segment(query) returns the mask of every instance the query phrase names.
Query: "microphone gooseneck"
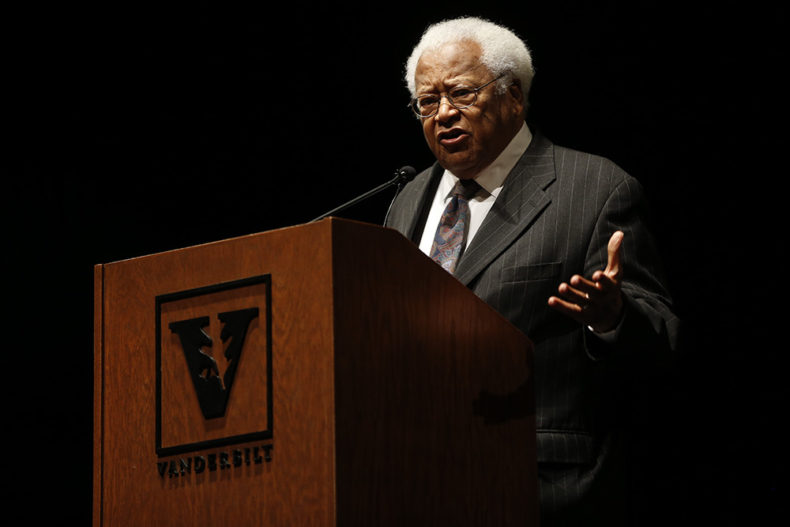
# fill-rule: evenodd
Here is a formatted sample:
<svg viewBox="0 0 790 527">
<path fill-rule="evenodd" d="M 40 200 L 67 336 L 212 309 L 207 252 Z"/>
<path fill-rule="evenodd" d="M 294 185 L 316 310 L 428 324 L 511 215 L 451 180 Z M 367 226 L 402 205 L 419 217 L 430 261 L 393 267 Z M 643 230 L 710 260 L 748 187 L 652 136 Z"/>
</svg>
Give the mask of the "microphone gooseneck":
<svg viewBox="0 0 790 527">
<path fill-rule="evenodd" d="M 396 190 L 385 215 L 382 225 L 386 226 L 392 208 L 400 192 L 405 184 L 411 181 L 416 175 L 416 170 L 410 166 L 404 166 L 396 172 L 396 177 L 400 179 L 396 184 Z"/>
<path fill-rule="evenodd" d="M 333 209 L 310 221 L 309 223 L 315 222 L 325 218 L 343 210 L 380 192 L 392 186 L 397 186 L 396 197 L 402 187 L 416 176 L 416 170 L 410 166 L 405 166 L 395 171 L 393 178 L 386 182 L 359 196 Z M 389 209 L 386 215 L 389 216 Z M 385 216 L 385 224 L 387 218 Z"/>
</svg>

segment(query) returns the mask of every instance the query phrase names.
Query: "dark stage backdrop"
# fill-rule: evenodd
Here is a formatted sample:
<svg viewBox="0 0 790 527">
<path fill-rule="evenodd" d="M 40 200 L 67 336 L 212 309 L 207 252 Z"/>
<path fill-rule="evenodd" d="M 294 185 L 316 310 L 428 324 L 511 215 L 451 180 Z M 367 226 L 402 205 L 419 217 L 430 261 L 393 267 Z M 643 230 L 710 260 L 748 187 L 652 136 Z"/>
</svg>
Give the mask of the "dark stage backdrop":
<svg viewBox="0 0 790 527">
<path fill-rule="evenodd" d="M 537 71 L 529 121 L 556 143 L 610 157 L 642 182 L 650 195 L 657 234 L 680 316 L 686 321 L 685 354 L 675 370 L 642 393 L 636 456 L 639 524 L 762 524 L 787 498 L 787 456 L 782 454 L 786 347 L 776 339 L 784 334 L 785 173 L 776 158 L 785 145 L 784 30 L 788 19 L 784 8 L 752 2 L 658 2 L 561 0 L 552 2 L 296 3 L 288 8 L 261 2 L 164 2 L 87 2 L 31 6 L 8 13 L 5 84 L 15 89 L 5 98 L 12 138 L 4 196 L 6 281 L 12 292 L 6 317 L 6 435 L 12 439 L 0 456 L 14 490 L 3 496 L 10 506 L 35 505 L 35 517 L 87 522 L 91 511 L 92 265 L 305 222 L 385 180 L 402 164 L 424 169 L 432 160 L 417 123 L 407 109 L 408 94 L 402 80 L 403 63 L 426 24 L 447 17 L 472 13 L 506 24 L 529 41 Z M 346 217 L 380 224 L 393 193 L 386 193 L 342 214 Z"/>
</svg>

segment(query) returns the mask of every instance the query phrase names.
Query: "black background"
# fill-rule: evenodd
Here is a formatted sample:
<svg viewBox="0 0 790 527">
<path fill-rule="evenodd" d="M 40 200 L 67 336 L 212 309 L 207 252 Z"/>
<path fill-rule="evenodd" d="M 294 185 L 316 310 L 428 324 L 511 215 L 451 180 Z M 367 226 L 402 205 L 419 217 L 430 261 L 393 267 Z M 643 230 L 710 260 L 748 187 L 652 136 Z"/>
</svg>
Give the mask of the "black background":
<svg viewBox="0 0 790 527">
<path fill-rule="evenodd" d="M 423 4 L 295 3 L 283 7 L 250 2 L 201 2 L 36 4 L 10 11 L 6 19 L 5 104 L 10 139 L 3 196 L 7 298 L 4 399 L 7 444 L 0 458 L 14 488 L 3 500 L 41 520 L 89 522 L 91 508 L 92 330 L 92 271 L 96 264 L 305 222 L 389 178 L 396 168 L 409 164 L 421 170 L 433 160 L 407 107 L 408 95 L 402 80 L 402 65 L 428 22 L 471 13 L 508 25 L 529 42 L 536 69 L 529 121 L 556 143 L 609 157 L 644 183 L 654 209 L 655 228 L 678 311 L 686 326 L 684 356 L 673 373 L 659 382 L 637 424 L 647 434 L 639 472 L 641 524 L 762 524 L 786 503 L 785 400 L 784 337 L 786 283 L 784 279 L 786 170 L 776 161 L 785 144 L 785 9 L 768 3 L 723 1 L 708 3 L 561 0 L 550 2 L 431 2 Z M 392 194 L 387 193 L 344 213 L 347 217 L 380 224 Z"/>
</svg>

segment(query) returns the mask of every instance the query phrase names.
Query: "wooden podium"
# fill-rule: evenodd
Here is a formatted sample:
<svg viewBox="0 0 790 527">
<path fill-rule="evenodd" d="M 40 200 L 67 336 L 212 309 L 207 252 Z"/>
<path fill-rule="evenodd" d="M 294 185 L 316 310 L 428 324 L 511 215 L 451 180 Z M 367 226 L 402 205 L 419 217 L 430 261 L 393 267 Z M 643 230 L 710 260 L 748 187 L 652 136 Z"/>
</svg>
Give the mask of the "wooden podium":
<svg viewBox="0 0 790 527">
<path fill-rule="evenodd" d="M 94 526 L 523 526 L 538 525 L 531 345 L 524 335 L 395 231 L 363 223 L 333 219 L 102 265 L 95 267 Z"/>
</svg>

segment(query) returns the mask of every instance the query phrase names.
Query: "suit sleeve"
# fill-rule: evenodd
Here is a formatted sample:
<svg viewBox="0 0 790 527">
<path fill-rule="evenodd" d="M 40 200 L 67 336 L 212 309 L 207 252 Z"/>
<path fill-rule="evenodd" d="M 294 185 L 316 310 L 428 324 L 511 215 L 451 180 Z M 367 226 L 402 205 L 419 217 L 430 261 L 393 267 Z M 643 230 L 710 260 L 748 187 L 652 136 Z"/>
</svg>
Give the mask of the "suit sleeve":
<svg viewBox="0 0 790 527">
<path fill-rule="evenodd" d="M 589 334 L 585 335 L 588 354 L 595 360 L 620 360 L 639 369 L 646 367 L 650 370 L 661 369 L 671 364 L 678 346 L 679 330 L 679 321 L 673 312 L 671 298 L 668 291 L 655 242 L 648 228 L 647 208 L 642 187 L 635 179 L 620 171 L 620 177 L 614 180 L 613 189 L 599 214 L 586 257 L 585 276 L 589 276 L 595 271 L 606 267 L 608 255 L 607 250 L 608 241 L 615 231 L 622 230 L 624 234 L 621 256 L 623 269 L 622 288 L 625 307 L 624 317 L 613 342 L 607 343 Z"/>
</svg>

